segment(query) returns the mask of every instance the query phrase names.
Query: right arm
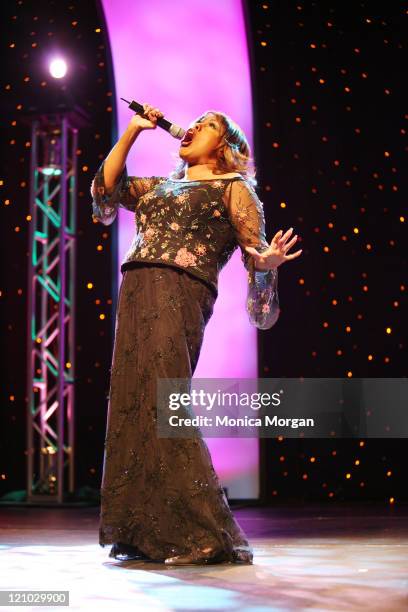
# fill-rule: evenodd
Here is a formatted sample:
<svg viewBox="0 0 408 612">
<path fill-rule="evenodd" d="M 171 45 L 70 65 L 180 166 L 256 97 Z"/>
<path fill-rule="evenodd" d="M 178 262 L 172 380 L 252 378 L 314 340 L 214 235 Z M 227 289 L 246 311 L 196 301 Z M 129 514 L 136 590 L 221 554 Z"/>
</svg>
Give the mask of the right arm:
<svg viewBox="0 0 408 612">
<path fill-rule="evenodd" d="M 157 125 L 157 118 L 164 115 L 160 111 L 144 103 L 145 113 L 150 118 L 148 119 L 138 114 L 133 115 L 129 124 L 121 137 L 101 164 L 96 173 L 91 185 L 93 218 L 105 225 L 109 225 L 115 220 L 119 206 L 135 211 L 138 199 L 145 193 L 152 189 L 154 185 L 158 181 L 158 177 L 131 177 L 127 175 L 126 163 L 127 155 L 140 133 L 145 129 L 155 129 Z"/>
<path fill-rule="evenodd" d="M 124 170 L 128 153 L 136 140 L 142 131 L 142 129 L 137 125 L 132 125 L 130 122 L 125 131 L 110 152 L 104 161 L 104 178 L 106 190 L 110 194 L 112 192 Z"/>
</svg>

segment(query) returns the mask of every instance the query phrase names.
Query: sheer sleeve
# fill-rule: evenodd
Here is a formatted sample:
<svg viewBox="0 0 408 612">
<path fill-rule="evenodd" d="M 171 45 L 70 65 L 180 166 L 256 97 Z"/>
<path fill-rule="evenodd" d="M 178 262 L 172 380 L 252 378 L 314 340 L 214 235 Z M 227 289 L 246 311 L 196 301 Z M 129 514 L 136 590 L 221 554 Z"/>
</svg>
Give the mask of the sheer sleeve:
<svg viewBox="0 0 408 612">
<path fill-rule="evenodd" d="M 107 191 L 104 178 L 104 160 L 101 164 L 96 173 L 91 185 L 91 189 L 93 218 L 105 225 L 111 225 L 116 218 L 119 206 L 135 213 L 139 198 L 143 195 L 151 190 L 163 177 L 154 176 L 150 177 L 142 177 L 128 176 L 126 165 L 111 192 Z"/>
<path fill-rule="evenodd" d="M 269 245 L 266 239 L 263 205 L 252 186 L 244 180 L 231 181 L 226 191 L 226 201 L 231 223 L 235 231 L 236 239 L 241 250 L 241 258 L 248 273 L 248 287 L 246 305 L 246 309 L 251 323 L 260 329 L 269 329 L 275 324 L 279 316 L 278 268 L 265 271 L 256 271 L 253 257 L 245 251 L 245 246 L 252 246 L 262 253 Z"/>
</svg>

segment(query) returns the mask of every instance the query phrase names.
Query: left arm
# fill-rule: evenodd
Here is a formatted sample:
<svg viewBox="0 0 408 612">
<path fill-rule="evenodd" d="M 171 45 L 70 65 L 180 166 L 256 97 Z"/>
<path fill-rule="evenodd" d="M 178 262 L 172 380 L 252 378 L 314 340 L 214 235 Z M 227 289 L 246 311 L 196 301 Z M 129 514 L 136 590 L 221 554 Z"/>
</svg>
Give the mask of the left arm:
<svg viewBox="0 0 408 612">
<path fill-rule="evenodd" d="M 249 183 L 245 181 L 237 180 L 230 183 L 228 189 L 228 208 L 231 222 L 235 230 L 236 238 L 242 253 L 241 258 L 248 273 L 248 285 L 246 307 L 250 322 L 259 329 L 270 329 L 276 322 L 280 314 L 278 288 L 278 265 L 265 270 L 257 269 L 254 257 L 247 251 L 245 247 L 252 247 L 264 252 L 269 246 L 265 234 L 265 223 L 263 207 L 255 191 Z"/>
</svg>

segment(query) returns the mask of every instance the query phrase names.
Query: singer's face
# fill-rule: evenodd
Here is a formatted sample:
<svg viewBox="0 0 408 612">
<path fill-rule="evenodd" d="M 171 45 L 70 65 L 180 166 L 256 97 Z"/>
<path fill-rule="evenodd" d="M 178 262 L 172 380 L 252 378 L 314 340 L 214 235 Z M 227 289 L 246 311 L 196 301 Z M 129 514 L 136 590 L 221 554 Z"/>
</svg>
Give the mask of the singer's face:
<svg viewBox="0 0 408 612">
<path fill-rule="evenodd" d="M 225 129 L 219 120 L 213 114 L 209 114 L 200 120 L 197 120 L 190 125 L 180 145 L 179 156 L 191 166 L 197 164 L 204 164 L 216 160 L 216 152 L 222 142 Z"/>
</svg>

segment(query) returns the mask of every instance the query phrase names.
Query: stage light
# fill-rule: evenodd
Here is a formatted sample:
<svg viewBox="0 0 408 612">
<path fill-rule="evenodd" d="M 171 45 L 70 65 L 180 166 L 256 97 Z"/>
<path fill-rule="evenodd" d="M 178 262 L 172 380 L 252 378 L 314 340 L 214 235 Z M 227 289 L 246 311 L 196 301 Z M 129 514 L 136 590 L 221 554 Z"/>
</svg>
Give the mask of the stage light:
<svg viewBox="0 0 408 612">
<path fill-rule="evenodd" d="M 62 172 L 61 168 L 58 167 L 54 165 L 48 165 L 50 166 L 40 168 L 40 172 L 46 176 L 59 176 Z"/>
<path fill-rule="evenodd" d="M 49 67 L 49 71 L 52 77 L 57 79 L 62 78 L 66 75 L 68 69 L 67 64 L 64 59 L 60 58 L 55 58 L 50 62 Z"/>
</svg>

